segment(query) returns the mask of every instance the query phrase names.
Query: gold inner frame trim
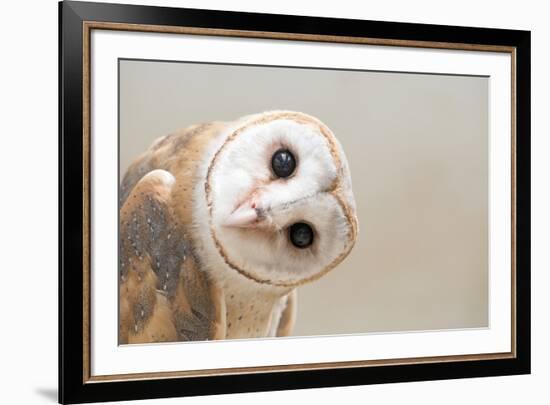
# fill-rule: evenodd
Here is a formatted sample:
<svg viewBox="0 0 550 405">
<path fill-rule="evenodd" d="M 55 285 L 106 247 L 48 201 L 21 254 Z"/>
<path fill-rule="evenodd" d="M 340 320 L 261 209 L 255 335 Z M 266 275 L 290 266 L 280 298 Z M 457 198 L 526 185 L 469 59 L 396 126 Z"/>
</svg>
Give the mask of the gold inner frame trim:
<svg viewBox="0 0 550 405">
<path fill-rule="evenodd" d="M 316 370 L 335 368 L 348 368 L 430 363 L 508 359 L 516 358 L 516 199 L 516 47 L 506 46 L 392 39 L 306 34 L 270 32 L 155 25 L 84 21 L 83 28 L 83 182 L 83 383 L 96 383 L 133 380 L 187 378 L 222 375 L 248 374 Z M 511 224 L 511 327 L 511 352 L 440 356 L 417 357 L 394 359 L 361 360 L 353 361 L 231 368 L 162 372 L 103 375 L 91 375 L 90 327 L 90 178 L 91 93 L 90 89 L 91 73 L 90 69 L 91 29 L 195 35 L 321 42 L 439 49 L 507 53 L 511 54 Z"/>
</svg>

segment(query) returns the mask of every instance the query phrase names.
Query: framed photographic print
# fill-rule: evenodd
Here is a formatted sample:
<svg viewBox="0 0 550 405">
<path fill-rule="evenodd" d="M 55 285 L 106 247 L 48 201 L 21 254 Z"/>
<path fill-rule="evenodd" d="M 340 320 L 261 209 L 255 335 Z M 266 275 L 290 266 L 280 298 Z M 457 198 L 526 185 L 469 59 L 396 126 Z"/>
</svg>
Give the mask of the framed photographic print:
<svg viewBox="0 0 550 405">
<path fill-rule="evenodd" d="M 73 403 L 518 374 L 530 373 L 530 32 L 522 31 L 63 1 L 60 6 L 60 162 L 59 401 Z"/>
</svg>

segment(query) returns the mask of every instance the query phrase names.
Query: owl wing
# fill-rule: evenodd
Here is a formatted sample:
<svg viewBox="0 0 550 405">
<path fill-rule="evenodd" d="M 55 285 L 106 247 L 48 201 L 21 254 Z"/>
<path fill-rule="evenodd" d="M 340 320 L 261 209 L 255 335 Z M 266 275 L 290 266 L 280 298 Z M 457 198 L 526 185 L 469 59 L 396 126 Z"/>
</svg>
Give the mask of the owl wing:
<svg viewBox="0 0 550 405">
<path fill-rule="evenodd" d="M 120 344 L 131 343 L 220 339 L 225 337 L 225 303 L 222 290 L 216 287 L 200 268 L 200 262 L 195 256 L 190 242 L 186 236 L 184 224 L 178 224 L 171 204 L 171 191 L 176 179 L 166 170 L 153 170 L 141 178 L 127 195 L 120 210 L 119 253 L 119 340 Z"/>
<path fill-rule="evenodd" d="M 286 304 L 285 308 L 282 312 L 276 332 L 276 336 L 279 337 L 290 336 L 292 332 L 295 322 L 296 318 L 297 306 L 297 292 L 298 291 L 294 290 L 287 295 Z"/>
</svg>

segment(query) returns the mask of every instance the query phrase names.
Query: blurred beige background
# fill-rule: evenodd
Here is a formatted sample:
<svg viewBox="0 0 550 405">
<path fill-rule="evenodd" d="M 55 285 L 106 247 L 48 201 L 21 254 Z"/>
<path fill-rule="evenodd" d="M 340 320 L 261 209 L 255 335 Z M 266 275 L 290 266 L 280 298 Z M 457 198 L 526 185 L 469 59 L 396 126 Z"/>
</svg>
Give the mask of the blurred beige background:
<svg viewBox="0 0 550 405">
<path fill-rule="evenodd" d="M 120 169 L 122 174 L 135 156 L 147 149 L 154 139 L 194 123 L 216 120 L 232 120 L 243 115 L 274 109 L 298 110 L 318 117 L 330 127 L 342 143 L 350 164 L 360 224 L 360 237 L 350 256 L 338 267 L 320 280 L 299 289 L 298 317 L 294 335 L 313 335 L 481 327 L 488 326 L 488 78 L 475 77 L 242 66 L 136 61 L 120 61 Z"/>
</svg>

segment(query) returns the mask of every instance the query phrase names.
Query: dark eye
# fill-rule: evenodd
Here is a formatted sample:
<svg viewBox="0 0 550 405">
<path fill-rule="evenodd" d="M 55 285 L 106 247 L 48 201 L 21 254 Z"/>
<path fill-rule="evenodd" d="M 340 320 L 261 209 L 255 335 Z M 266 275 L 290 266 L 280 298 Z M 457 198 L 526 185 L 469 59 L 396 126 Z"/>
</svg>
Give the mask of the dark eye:
<svg viewBox="0 0 550 405">
<path fill-rule="evenodd" d="M 284 149 L 280 149 L 273 154 L 271 162 L 273 171 L 277 177 L 281 178 L 285 178 L 290 176 L 294 171 L 296 167 L 296 162 L 294 157 L 292 153 L 288 150 Z"/>
<path fill-rule="evenodd" d="M 290 226 L 289 231 L 289 236 L 290 240 L 295 247 L 300 248 L 306 248 L 310 246 L 313 242 L 314 237 L 312 228 L 307 224 L 298 222 Z"/>
</svg>

